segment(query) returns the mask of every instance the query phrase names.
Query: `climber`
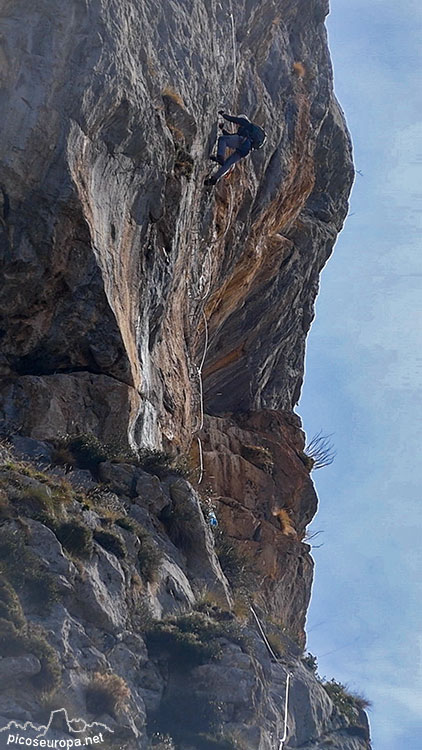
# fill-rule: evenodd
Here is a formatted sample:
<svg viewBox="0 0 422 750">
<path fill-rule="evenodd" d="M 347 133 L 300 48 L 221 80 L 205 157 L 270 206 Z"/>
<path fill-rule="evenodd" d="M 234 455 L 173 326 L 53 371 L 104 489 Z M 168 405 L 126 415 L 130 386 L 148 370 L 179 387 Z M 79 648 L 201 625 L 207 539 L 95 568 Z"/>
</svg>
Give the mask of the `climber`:
<svg viewBox="0 0 422 750">
<path fill-rule="evenodd" d="M 220 164 L 220 169 L 213 175 L 205 181 L 205 185 L 215 185 L 219 179 L 225 175 L 239 160 L 247 156 L 251 150 L 261 148 L 266 139 L 265 131 L 259 126 L 251 122 L 246 115 L 234 116 L 229 115 L 220 109 L 219 113 L 226 121 L 235 123 L 238 127 L 237 133 L 231 133 L 224 129 L 224 125 L 220 123 L 219 127 L 222 131 L 222 135 L 218 139 L 217 152 L 217 156 L 210 156 L 210 160 L 214 161 Z M 227 148 L 234 149 L 234 152 L 226 159 L 225 154 Z"/>
</svg>

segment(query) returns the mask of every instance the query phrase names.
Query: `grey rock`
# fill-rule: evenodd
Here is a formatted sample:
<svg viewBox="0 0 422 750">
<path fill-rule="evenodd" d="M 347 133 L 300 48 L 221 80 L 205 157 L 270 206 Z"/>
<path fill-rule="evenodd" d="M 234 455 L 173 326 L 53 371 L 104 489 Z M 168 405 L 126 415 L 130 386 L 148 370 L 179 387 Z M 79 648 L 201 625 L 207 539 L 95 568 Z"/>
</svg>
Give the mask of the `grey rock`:
<svg viewBox="0 0 422 750">
<path fill-rule="evenodd" d="M 48 444 L 40 440 L 35 440 L 31 438 L 18 435 L 14 435 L 10 437 L 10 442 L 13 447 L 13 451 L 18 459 L 30 460 L 40 466 L 46 466 L 50 465 L 52 458 L 52 447 Z"/>
<path fill-rule="evenodd" d="M 149 512 L 158 516 L 169 503 L 169 499 L 164 492 L 162 485 L 158 477 L 150 475 L 145 472 L 138 472 L 136 483 L 136 496 L 134 502 L 147 508 Z"/>
<path fill-rule="evenodd" d="M 41 669 L 41 664 L 38 658 L 31 654 L 26 655 L 0 658 L 0 689 L 7 689 L 10 687 L 10 683 L 33 676 L 39 673 Z"/>
<path fill-rule="evenodd" d="M 22 707 L 21 703 L 3 693 L 0 697 L 0 704 L 1 718 L 7 717 L 7 720 L 1 723 L 0 726 L 4 726 L 12 719 L 19 721 L 26 721 L 31 720 L 31 714 L 27 709 Z"/>
<path fill-rule="evenodd" d="M 97 484 L 89 470 L 76 469 L 71 471 L 66 474 L 66 478 L 69 483 L 76 489 L 85 491 L 94 488 Z"/>
<path fill-rule="evenodd" d="M 169 480 L 169 486 L 170 496 L 173 502 L 174 513 L 178 513 L 178 506 L 189 508 L 189 532 L 193 542 L 184 550 L 186 557 L 189 575 L 194 585 L 198 591 L 206 587 L 226 599 L 227 604 L 231 605 L 232 599 L 227 579 L 223 573 L 214 548 L 214 540 L 211 529 L 205 521 L 198 498 L 190 485 L 183 479 Z"/>
<path fill-rule="evenodd" d="M 112 463 L 108 461 L 99 464 L 98 472 L 100 480 L 108 485 L 112 491 L 125 495 L 129 497 L 133 497 L 135 493 L 137 480 L 137 471 L 133 465 L 121 463 Z"/>
<path fill-rule="evenodd" d="M 121 566 L 115 556 L 108 553 L 97 544 L 92 560 L 85 562 L 86 573 L 85 577 L 76 581 L 74 599 L 72 603 L 72 614 L 78 614 L 106 631 L 112 633 L 124 628 L 127 616 L 125 593 L 125 576 Z"/>
<path fill-rule="evenodd" d="M 297 746 L 304 744 L 309 737 L 318 737 L 326 732 L 333 709 L 332 703 L 326 692 L 310 674 L 306 668 L 300 667 L 295 670 L 291 681 L 289 701 L 289 710 L 291 718 L 289 725 L 289 743 L 293 738 Z"/>
<path fill-rule="evenodd" d="M 75 566 L 64 553 L 61 545 L 57 539 L 53 531 L 38 521 L 31 519 L 27 519 L 27 523 L 31 533 L 31 549 L 45 562 L 50 573 L 57 575 L 62 582 L 63 588 L 70 588 L 76 574 L 76 570 Z"/>
<path fill-rule="evenodd" d="M 238 704 L 243 704 L 252 708 L 254 701 L 254 693 L 257 687 L 257 678 L 252 670 L 247 670 L 234 667 L 227 668 L 225 664 L 207 664 L 195 668 L 192 673 L 195 686 L 195 691 L 206 693 L 212 700 L 220 700 L 225 703 Z"/>
<path fill-rule="evenodd" d="M 160 573 L 160 579 L 155 596 L 159 606 L 159 616 L 174 612 L 179 612 L 186 608 L 192 607 L 195 602 L 195 596 L 188 578 L 180 566 L 166 557 L 162 561 Z"/>
<path fill-rule="evenodd" d="M 100 519 L 99 515 L 95 511 L 90 509 L 91 510 L 83 510 L 81 515 L 83 520 L 83 522 L 86 526 L 92 530 L 94 530 L 100 526 Z"/>
<path fill-rule="evenodd" d="M 129 508 L 129 515 L 149 531 L 154 533 L 154 525 L 152 521 L 151 517 L 147 509 L 141 505 L 137 503 L 135 498 L 134 502 Z"/>
</svg>

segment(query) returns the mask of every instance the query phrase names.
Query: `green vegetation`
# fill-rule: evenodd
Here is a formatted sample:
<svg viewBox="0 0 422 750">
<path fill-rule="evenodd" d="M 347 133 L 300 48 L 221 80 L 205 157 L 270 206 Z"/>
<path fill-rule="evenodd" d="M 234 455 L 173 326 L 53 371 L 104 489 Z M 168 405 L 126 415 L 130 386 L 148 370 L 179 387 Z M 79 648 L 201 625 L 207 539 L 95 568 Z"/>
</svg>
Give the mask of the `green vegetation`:
<svg viewBox="0 0 422 750">
<path fill-rule="evenodd" d="M 96 529 L 93 533 L 94 540 L 109 552 L 115 555 L 119 559 L 124 559 L 127 553 L 126 546 L 120 537 L 115 533 L 111 531 L 105 531 L 101 529 Z"/>
<path fill-rule="evenodd" d="M 7 581 L 4 577 L 0 577 L 0 619 L 10 621 L 13 626 L 18 629 L 23 628 L 26 622 L 20 602 L 16 593 L 12 586 Z"/>
<path fill-rule="evenodd" d="M 131 619 L 133 626 L 137 632 L 143 633 L 151 629 L 154 624 L 154 620 L 152 610 L 148 600 L 145 596 L 140 596 L 136 604 L 131 613 Z"/>
<path fill-rule="evenodd" d="M 216 535 L 216 552 L 220 562 L 221 567 L 234 591 L 240 591 L 251 592 L 256 589 L 257 583 L 257 573 L 255 565 L 250 555 L 232 540 L 226 536 L 222 530 L 219 530 Z"/>
<path fill-rule="evenodd" d="M 140 451 L 136 462 L 143 471 L 156 475 L 160 477 L 170 474 L 178 476 L 185 477 L 189 475 L 189 470 L 187 460 L 183 457 L 175 457 L 165 452 L 157 450 L 144 448 Z"/>
<path fill-rule="evenodd" d="M 48 571 L 46 567 L 34 553 L 25 545 L 23 534 L 3 527 L 0 531 L 0 572 L 13 587 L 19 591 L 24 591 L 30 602 L 41 609 L 48 608 L 58 597 L 57 587 L 54 578 Z"/>
<path fill-rule="evenodd" d="M 199 665 L 216 658 L 221 652 L 217 644 L 204 642 L 198 636 L 193 633 L 185 632 L 178 629 L 177 625 L 170 622 L 159 622 L 146 632 L 146 641 L 149 652 L 153 656 L 160 656 L 163 652 L 167 652 L 171 665 L 180 670 L 188 670 L 193 667 Z"/>
<path fill-rule="evenodd" d="M 18 597 L 14 589 L 2 575 L 0 579 L 0 657 L 19 656 L 25 654 L 32 654 L 38 658 L 41 664 L 41 669 L 38 674 L 30 678 L 31 683 L 38 692 L 49 692 L 57 688 L 61 677 L 61 670 L 57 654 L 47 641 L 43 629 L 32 624 L 28 624 L 25 617 Z"/>
<path fill-rule="evenodd" d="M 93 538 L 92 531 L 86 526 L 75 520 L 73 520 L 54 526 L 53 530 L 56 536 L 65 549 L 79 558 L 90 558 L 93 548 Z"/>
<path fill-rule="evenodd" d="M 91 509 L 101 516 L 102 523 L 114 523 L 116 519 L 121 517 L 124 510 L 124 506 L 117 496 L 105 485 L 97 485 L 84 492 L 81 499 L 83 509 Z"/>
<path fill-rule="evenodd" d="M 56 439 L 54 443 L 53 462 L 64 466 L 90 470 L 95 477 L 99 464 L 106 461 L 132 464 L 139 467 L 145 471 L 160 476 L 164 476 L 170 473 L 179 476 L 187 476 L 189 472 L 187 461 L 184 457 L 175 457 L 162 451 L 145 448 L 136 453 L 129 448 L 118 443 L 103 443 L 94 435 L 89 433 L 74 435 L 66 435 Z"/>
<path fill-rule="evenodd" d="M 162 560 L 163 554 L 160 548 L 156 545 L 151 536 L 143 527 L 138 526 L 136 533 L 140 543 L 140 548 L 137 554 L 140 575 L 144 582 L 153 582 L 156 578 L 160 564 Z"/>
<path fill-rule="evenodd" d="M 135 520 L 128 516 L 124 516 L 116 519 L 115 524 L 126 530 L 136 534 L 139 527 L 139 524 Z"/>
<path fill-rule="evenodd" d="M 305 656 L 302 657 L 302 661 L 305 665 L 309 669 L 315 674 L 317 674 L 318 668 L 318 666 L 317 657 L 308 652 Z"/>
<path fill-rule="evenodd" d="M 63 512 L 64 506 L 72 500 L 72 489 L 68 482 L 62 479 L 53 477 L 44 472 L 39 471 L 27 463 L 8 460 L 0 465 L 0 509 L 2 518 L 15 518 L 19 514 L 41 519 L 45 517 L 59 517 Z"/>
<path fill-rule="evenodd" d="M 99 716 L 105 713 L 115 717 L 119 713 L 124 709 L 128 702 L 130 697 L 130 690 L 124 679 L 115 674 L 95 672 L 85 691 L 85 698 L 88 711 L 92 714 Z"/>
<path fill-rule="evenodd" d="M 359 710 L 365 709 L 371 706 L 371 703 L 364 696 L 351 692 L 342 684 L 333 679 L 329 681 L 323 681 L 322 685 L 328 694 L 334 704 L 342 715 L 346 717 L 351 723 L 355 722 L 358 714 Z"/>
<path fill-rule="evenodd" d="M 306 445 L 304 451 L 298 454 L 308 471 L 313 471 L 329 465 L 333 462 L 336 455 L 336 452 L 333 445 L 330 440 L 330 435 L 323 435 L 321 429 Z"/>
<path fill-rule="evenodd" d="M 118 526 L 136 535 L 139 541 L 140 545 L 137 555 L 138 567 L 142 580 L 146 583 L 153 582 L 156 578 L 163 555 L 161 550 L 154 541 L 150 533 L 139 523 L 134 519 L 127 516 L 115 518 L 114 523 Z M 124 544 L 120 538 L 115 533 L 106 531 L 96 530 L 94 533 L 94 538 L 107 549 L 118 557 L 123 558 L 126 554 L 126 549 Z"/>
<path fill-rule="evenodd" d="M 119 451 L 113 446 L 102 443 L 97 437 L 92 434 L 87 433 L 76 435 L 66 435 L 54 441 L 54 447 L 53 460 L 56 464 L 71 466 L 77 466 L 82 469 L 87 469 L 95 473 L 98 467 L 99 463 L 115 458 L 119 455 Z"/>
<path fill-rule="evenodd" d="M 146 633 L 146 640 L 149 652 L 153 656 L 161 655 L 163 651 L 167 653 L 171 665 L 180 670 L 187 670 L 193 667 L 218 658 L 221 653 L 221 647 L 218 641 L 219 638 L 228 638 L 244 647 L 248 644 L 236 621 L 218 620 L 206 613 L 197 611 L 177 616 L 170 616 L 161 621 L 155 623 Z M 226 614 L 221 611 L 224 618 Z"/>
</svg>

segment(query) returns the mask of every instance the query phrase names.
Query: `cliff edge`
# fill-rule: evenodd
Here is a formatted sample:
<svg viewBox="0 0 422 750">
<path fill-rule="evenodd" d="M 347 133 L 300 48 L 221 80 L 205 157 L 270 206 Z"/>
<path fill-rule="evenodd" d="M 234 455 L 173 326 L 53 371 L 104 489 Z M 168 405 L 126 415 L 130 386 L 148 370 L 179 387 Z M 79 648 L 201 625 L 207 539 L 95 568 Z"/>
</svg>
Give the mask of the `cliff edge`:
<svg viewBox="0 0 422 750">
<path fill-rule="evenodd" d="M 126 748 L 169 747 L 273 750 L 282 738 L 287 674 L 291 683 L 285 748 L 363 750 L 370 746 L 367 720 L 358 699 L 345 706 L 302 657 L 313 567 L 305 531 L 318 506 L 299 417 L 293 412 L 302 385 L 306 336 L 312 321 L 320 274 L 345 219 L 353 174 L 350 138 L 335 97 L 324 20 L 329 8 L 327 0 L 164 0 L 158 4 L 145 0 L 38 0 L 29 7 L 23 0 L 9 0 L 2 9 L 2 112 L 0 151 L 1 373 L 0 425 L 3 436 L 0 479 L 3 656 L 0 665 L 13 687 L 10 698 L 0 692 L 0 720 L 45 721 L 51 706 L 114 725 L 105 747 Z M 203 188 L 217 131 L 218 109 L 246 114 L 266 128 L 267 142 L 213 189 Z M 215 530 L 208 524 L 210 511 L 219 519 Z"/>
</svg>

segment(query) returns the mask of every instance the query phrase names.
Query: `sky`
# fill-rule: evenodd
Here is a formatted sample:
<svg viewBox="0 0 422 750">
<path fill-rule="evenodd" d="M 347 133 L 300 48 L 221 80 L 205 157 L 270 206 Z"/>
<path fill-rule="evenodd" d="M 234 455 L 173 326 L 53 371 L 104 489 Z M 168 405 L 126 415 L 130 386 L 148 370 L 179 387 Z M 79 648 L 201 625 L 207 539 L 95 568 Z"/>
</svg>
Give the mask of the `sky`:
<svg viewBox="0 0 422 750">
<path fill-rule="evenodd" d="M 421 260 L 422 68 L 421 46 L 422 8 L 420 0 L 331 0 L 331 12 L 327 22 L 337 96 L 342 106 L 352 135 L 357 173 L 348 218 L 322 276 L 315 318 L 308 341 L 305 384 L 298 410 L 309 438 L 317 432 L 332 433 L 337 455 L 333 464 L 313 474 L 321 504 L 310 531 L 322 531 L 313 541 L 316 572 L 307 626 L 309 651 L 318 657 L 320 675 L 336 679 L 373 701 L 370 718 L 374 750 L 422 750 L 422 516 L 420 509 L 422 422 L 420 405 L 422 264 Z"/>
</svg>

